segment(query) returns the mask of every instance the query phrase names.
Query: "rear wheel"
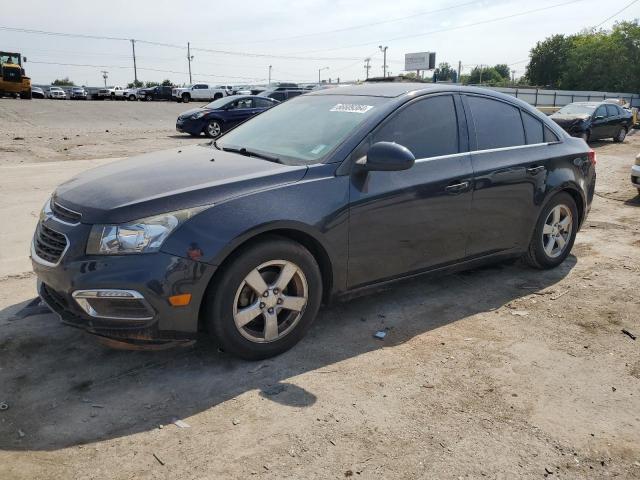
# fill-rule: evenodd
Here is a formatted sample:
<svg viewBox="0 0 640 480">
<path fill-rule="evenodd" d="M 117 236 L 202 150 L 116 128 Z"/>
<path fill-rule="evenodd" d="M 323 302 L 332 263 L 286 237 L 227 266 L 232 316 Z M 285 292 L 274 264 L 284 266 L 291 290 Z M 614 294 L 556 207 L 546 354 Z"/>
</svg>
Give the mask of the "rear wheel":
<svg viewBox="0 0 640 480">
<path fill-rule="evenodd" d="M 215 120 L 212 120 L 208 122 L 208 123 L 205 127 L 204 131 L 206 135 L 207 136 L 211 138 L 216 138 L 221 135 L 222 131 L 222 125 L 219 121 Z"/>
<path fill-rule="evenodd" d="M 320 306 L 322 291 L 322 282 L 319 268 L 313 256 L 301 244 L 275 236 L 242 250 L 223 270 L 215 283 L 208 291 L 205 306 L 205 318 L 209 332 L 226 352 L 250 360 L 256 360 L 275 356 L 291 348 L 303 337 L 310 327 Z"/>
<path fill-rule="evenodd" d="M 626 138 L 627 130 L 623 127 L 621 127 L 615 137 L 613 137 L 613 141 L 617 143 L 621 143 L 624 142 L 625 138 Z"/>
<path fill-rule="evenodd" d="M 223 97 L 224 96 L 220 93 L 215 93 L 217 94 L 214 94 L 213 100 L 217 100 Z"/>
<path fill-rule="evenodd" d="M 560 265 L 566 258 L 570 252 L 574 242 L 578 227 L 579 216 L 574 199 L 567 192 L 561 192 L 554 196 L 543 209 L 538 221 L 524 260 L 533 267 L 541 269 L 549 269 Z"/>
<path fill-rule="evenodd" d="M 134 94 L 130 94 L 128 97 L 129 102 L 130 101 L 134 101 L 136 100 L 136 96 Z"/>
</svg>

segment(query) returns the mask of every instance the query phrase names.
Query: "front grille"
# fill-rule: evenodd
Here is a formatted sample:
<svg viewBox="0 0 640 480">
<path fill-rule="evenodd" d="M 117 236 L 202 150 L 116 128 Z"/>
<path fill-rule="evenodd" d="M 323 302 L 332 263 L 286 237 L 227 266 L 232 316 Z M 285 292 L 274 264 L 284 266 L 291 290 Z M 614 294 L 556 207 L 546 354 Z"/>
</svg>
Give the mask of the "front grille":
<svg viewBox="0 0 640 480">
<path fill-rule="evenodd" d="M 81 219 L 81 214 L 64 207 L 55 201 L 51 201 L 51 210 L 55 217 L 67 223 L 72 224 L 78 224 Z"/>
<path fill-rule="evenodd" d="M 59 262 L 67 247 L 67 240 L 65 236 L 51 229 L 40 223 L 37 227 L 33 243 L 36 255 L 41 259 L 53 264 L 57 264 Z"/>
</svg>

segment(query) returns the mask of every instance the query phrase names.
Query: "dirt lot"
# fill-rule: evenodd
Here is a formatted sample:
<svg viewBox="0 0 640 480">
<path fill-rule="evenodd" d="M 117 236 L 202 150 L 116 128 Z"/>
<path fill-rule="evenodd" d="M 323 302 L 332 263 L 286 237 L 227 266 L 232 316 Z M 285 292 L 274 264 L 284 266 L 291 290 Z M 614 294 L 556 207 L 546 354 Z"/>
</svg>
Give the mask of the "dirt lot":
<svg viewBox="0 0 640 480">
<path fill-rule="evenodd" d="M 262 363 L 241 362 L 216 351 L 206 341 L 182 350 L 152 353 L 111 351 L 76 330 L 61 326 L 52 314 L 24 307 L 35 297 L 35 278 L 28 271 L 27 247 L 40 205 L 58 182 L 107 158 L 194 141 L 174 134 L 173 121 L 183 106 L 173 104 L 85 103 L 4 100 L 0 104 L 0 130 L 0 220 L 5 229 L 1 234 L 0 273 L 0 400 L 9 406 L 0 412 L 0 479 L 81 479 L 330 478 L 640 478 L 640 343 L 621 333 L 622 328 L 640 335 L 640 201 L 629 184 L 629 169 L 640 146 L 640 135 L 631 135 L 625 144 L 597 143 L 599 180 L 593 209 L 568 260 L 555 271 L 538 272 L 519 264 L 500 265 L 434 280 L 419 279 L 394 286 L 381 293 L 323 309 L 308 337 L 289 353 Z M 380 328 L 390 329 L 384 342 L 371 337 Z M 190 428 L 175 426 L 172 419 L 182 419 Z"/>
</svg>

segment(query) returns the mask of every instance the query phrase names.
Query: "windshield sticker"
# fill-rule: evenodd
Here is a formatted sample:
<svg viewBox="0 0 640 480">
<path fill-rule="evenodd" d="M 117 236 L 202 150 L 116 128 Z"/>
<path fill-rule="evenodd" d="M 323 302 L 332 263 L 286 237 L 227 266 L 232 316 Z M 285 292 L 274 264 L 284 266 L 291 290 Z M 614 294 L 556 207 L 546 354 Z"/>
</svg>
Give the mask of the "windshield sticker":
<svg viewBox="0 0 640 480">
<path fill-rule="evenodd" d="M 337 104 L 329 110 L 332 112 L 337 112 L 358 113 L 363 114 L 375 107 L 370 105 L 352 104 Z"/>
<path fill-rule="evenodd" d="M 326 145 L 322 144 L 317 146 L 313 149 L 309 152 L 315 155 L 319 154 L 320 152 L 326 148 Z"/>
</svg>

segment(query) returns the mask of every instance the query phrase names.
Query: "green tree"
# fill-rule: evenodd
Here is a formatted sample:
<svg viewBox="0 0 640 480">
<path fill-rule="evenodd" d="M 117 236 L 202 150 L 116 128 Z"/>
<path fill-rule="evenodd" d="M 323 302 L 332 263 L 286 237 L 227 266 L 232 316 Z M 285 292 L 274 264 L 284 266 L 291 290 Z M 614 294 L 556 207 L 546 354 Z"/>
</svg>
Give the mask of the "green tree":
<svg viewBox="0 0 640 480">
<path fill-rule="evenodd" d="M 162 81 L 161 85 L 164 86 L 173 86 L 173 82 L 170 81 L 172 80 L 166 79 Z"/>
<path fill-rule="evenodd" d="M 494 66 L 494 68 L 503 79 L 508 80 L 511 78 L 511 72 L 509 66 L 506 64 L 499 64 Z"/>
<path fill-rule="evenodd" d="M 145 83 L 145 88 L 149 88 L 161 85 L 157 82 L 152 81 L 148 81 L 146 82 Z"/>
<path fill-rule="evenodd" d="M 559 87 L 561 82 L 562 77 L 565 72 L 567 59 L 572 48 L 573 38 L 558 34 L 537 43 L 530 53 L 530 61 L 526 69 L 525 76 L 532 85 L 536 85 L 554 87 Z"/>
<path fill-rule="evenodd" d="M 71 81 L 68 77 L 64 77 L 64 78 L 54 80 L 51 85 L 56 86 L 73 86 L 75 85 L 73 81 Z"/>
<path fill-rule="evenodd" d="M 438 81 L 452 81 L 455 72 L 449 63 L 444 62 L 439 64 L 435 70 L 433 74 L 437 76 Z"/>
<path fill-rule="evenodd" d="M 139 80 L 136 80 L 136 81 L 128 83 L 127 86 L 127 88 L 140 88 L 143 86 L 143 82 Z"/>
</svg>

